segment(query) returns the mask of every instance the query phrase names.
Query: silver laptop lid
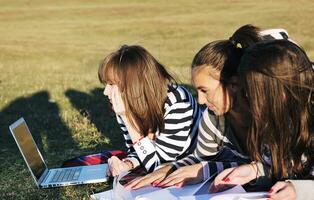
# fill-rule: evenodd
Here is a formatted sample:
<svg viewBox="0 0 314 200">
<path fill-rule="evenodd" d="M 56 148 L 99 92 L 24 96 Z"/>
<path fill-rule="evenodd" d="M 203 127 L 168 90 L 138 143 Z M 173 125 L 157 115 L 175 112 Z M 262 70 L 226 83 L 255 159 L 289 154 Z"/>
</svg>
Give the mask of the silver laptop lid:
<svg viewBox="0 0 314 200">
<path fill-rule="evenodd" d="M 28 167 L 32 174 L 33 178 L 34 178 L 37 185 L 39 185 L 40 179 L 43 174 L 47 171 L 47 167 L 37 146 L 32 136 L 24 119 L 22 117 L 11 125 L 9 127 L 11 132 Z"/>
</svg>

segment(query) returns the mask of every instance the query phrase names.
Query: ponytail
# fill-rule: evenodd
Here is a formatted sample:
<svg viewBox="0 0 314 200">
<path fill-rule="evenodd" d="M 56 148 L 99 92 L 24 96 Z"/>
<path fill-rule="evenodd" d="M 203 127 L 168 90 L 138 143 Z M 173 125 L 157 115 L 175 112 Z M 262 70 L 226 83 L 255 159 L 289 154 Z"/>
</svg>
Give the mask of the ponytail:
<svg viewBox="0 0 314 200">
<path fill-rule="evenodd" d="M 252 25 L 248 24 L 246 25 L 245 25 L 236 30 L 233 34 L 229 39 L 229 40 L 236 48 L 240 48 L 245 49 L 249 47 L 262 40 L 262 38 L 260 34 L 261 29 Z"/>
<path fill-rule="evenodd" d="M 224 87 L 229 83 L 231 77 L 237 74 L 237 69 L 244 51 L 247 47 L 251 46 L 257 42 L 262 40 L 259 34 L 260 28 L 250 25 L 244 25 L 235 31 L 235 33 L 227 40 L 220 40 L 209 43 L 202 48 L 195 56 L 192 63 L 192 68 L 195 68 L 199 66 L 203 66 L 210 67 L 220 72 L 220 81 Z"/>
</svg>

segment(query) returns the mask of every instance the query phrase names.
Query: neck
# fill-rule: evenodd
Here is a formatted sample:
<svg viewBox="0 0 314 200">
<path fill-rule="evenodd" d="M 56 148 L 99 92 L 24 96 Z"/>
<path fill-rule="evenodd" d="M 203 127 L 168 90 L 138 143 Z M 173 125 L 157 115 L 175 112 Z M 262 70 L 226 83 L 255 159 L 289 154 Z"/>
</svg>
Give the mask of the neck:
<svg viewBox="0 0 314 200">
<path fill-rule="evenodd" d="M 247 138 L 248 131 L 250 124 L 251 118 L 249 112 L 249 110 L 247 104 L 243 104 L 243 103 L 240 105 L 239 103 L 233 107 L 226 115 L 231 126 L 232 130 L 240 145 L 242 149 L 246 152 L 247 152 L 246 142 Z M 242 101 L 240 102 L 245 102 L 246 101 Z"/>
</svg>

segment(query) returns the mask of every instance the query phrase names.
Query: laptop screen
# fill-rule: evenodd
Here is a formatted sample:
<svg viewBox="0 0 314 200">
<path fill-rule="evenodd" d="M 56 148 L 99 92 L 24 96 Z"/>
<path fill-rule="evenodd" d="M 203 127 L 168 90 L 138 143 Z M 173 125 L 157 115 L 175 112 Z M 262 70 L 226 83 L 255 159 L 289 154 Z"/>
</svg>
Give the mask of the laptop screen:
<svg viewBox="0 0 314 200">
<path fill-rule="evenodd" d="M 23 119 L 17 121 L 21 123 L 19 123 L 14 127 L 12 128 L 10 127 L 12 134 L 13 134 L 16 141 L 22 154 L 23 154 L 24 158 L 32 172 L 38 181 L 41 176 L 44 172 L 46 168 L 46 166 L 37 147 L 29 130 L 25 121 Z"/>
</svg>

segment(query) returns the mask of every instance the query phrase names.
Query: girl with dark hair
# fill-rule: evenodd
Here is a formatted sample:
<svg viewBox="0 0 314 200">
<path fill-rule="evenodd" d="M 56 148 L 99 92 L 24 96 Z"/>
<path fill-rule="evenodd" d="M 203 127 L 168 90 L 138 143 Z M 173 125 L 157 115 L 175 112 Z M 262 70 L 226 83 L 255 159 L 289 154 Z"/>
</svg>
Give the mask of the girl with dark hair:
<svg viewBox="0 0 314 200">
<path fill-rule="evenodd" d="M 243 56 L 238 70 L 245 94 L 252 116 L 247 137 L 247 146 L 250 157 L 255 162 L 237 167 L 227 169 L 216 177 L 214 191 L 218 191 L 230 184 L 244 184 L 256 179 L 258 184 L 260 178 L 269 178 L 275 182 L 278 181 L 269 191 L 271 199 L 312 199 L 314 194 L 314 162 L 313 164 L 314 155 L 314 72 L 312 64 L 304 51 L 294 43 L 284 40 L 260 43 L 248 49 Z"/>
<path fill-rule="evenodd" d="M 147 171 L 151 172 L 162 163 L 174 161 L 183 157 L 195 149 L 197 132 L 197 126 L 201 113 L 197 103 L 192 95 L 183 86 L 178 86 L 172 77 L 160 63 L 146 50 L 143 47 L 134 45 L 130 46 L 124 45 L 118 50 L 112 53 L 105 58 L 100 67 L 98 73 L 100 81 L 105 85 L 104 95 L 108 97 L 111 102 L 119 124 L 122 130 L 126 145 L 128 155 L 126 159 L 122 160 L 114 156 L 108 160 L 109 168 L 108 174 L 114 176 L 118 175 L 123 171 L 127 171 L 140 165 L 144 166 Z"/>
</svg>

